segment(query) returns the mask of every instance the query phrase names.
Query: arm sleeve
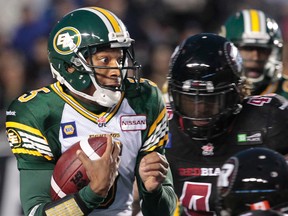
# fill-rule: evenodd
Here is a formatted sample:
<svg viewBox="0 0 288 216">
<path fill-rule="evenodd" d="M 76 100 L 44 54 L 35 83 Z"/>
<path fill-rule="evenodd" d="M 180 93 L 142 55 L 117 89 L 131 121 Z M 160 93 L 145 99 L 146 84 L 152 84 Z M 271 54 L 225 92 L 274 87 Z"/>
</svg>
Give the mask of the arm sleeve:
<svg viewBox="0 0 288 216">
<path fill-rule="evenodd" d="M 168 138 L 168 131 L 169 129 L 167 111 L 160 90 L 157 88 L 152 88 L 151 94 L 147 93 L 149 99 L 142 101 L 150 101 L 149 108 L 149 112 L 147 115 L 149 119 L 150 124 L 149 125 L 148 132 L 143 134 L 143 138 L 144 142 L 138 156 L 137 161 L 135 173 L 136 176 L 140 199 L 142 202 L 141 206 L 142 212 L 145 216 L 160 216 L 158 215 L 172 216 L 176 208 L 177 202 L 177 197 L 175 193 L 172 179 L 172 175 L 170 169 L 168 170 L 167 177 L 158 189 L 152 193 L 147 191 L 144 186 L 141 178 L 139 175 L 139 168 L 140 162 L 143 156 L 153 151 L 156 151 L 164 155 L 165 153 L 164 148 L 167 142 Z"/>
<path fill-rule="evenodd" d="M 12 114 L 8 115 L 6 121 L 6 128 L 8 140 L 12 151 L 17 159 L 17 164 L 20 174 L 20 198 L 22 207 L 25 215 L 46 215 L 45 210 L 55 207 L 58 208 L 65 206 L 63 204 L 70 197 L 75 207 L 83 212 L 91 211 L 103 202 L 104 198 L 99 196 L 92 191 L 89 185 L 84 187 L 77 194 L 68 195 L 64 198 L 56 201 L 51 200 L 50 192 L 51 178 L 55 164 L 55 158 L 53 153 L 58 152 L 51 149 L 57 149 L 57 139 L 54 144 L 52 139 L 48 140 L 45 135 L 46 128 L 42 125 L 46 120 L 41 117 L 48 115 L 49 111 L 45 111 L 45 107 L 41 110 L 43 114 L 36 115 L 38 110 L 34 106 L 30 109 L 28 105 L 25 103 L 21 103 L 16 100 L 9 108 Z M 76 216 L 77 214 L 70 209 L 73 216 Z M 52 215 L 59 215 L 58 212 Z M 33 112 L 30 110 L 35 108 Z"/>
<path fill-rule="evenodd" d="M 151 193 L 147 191 L 146 190 L 138 173 L 136 174 L 137 182 L 140 198 L 142 201 L 141 209 L 144 216 L 158 216 L 160 215 L 171 216 L 173 215 L 176 208 L 177 202 L 177 198 L 173 188 L 172 175 L 170 169 L 169 170 L 167 176 L 165 180 L 162 184 L 160 188 L 152 193 Z M 138 171 L 139 166 L 138 164 L 137 169 Z"/>
</svg>

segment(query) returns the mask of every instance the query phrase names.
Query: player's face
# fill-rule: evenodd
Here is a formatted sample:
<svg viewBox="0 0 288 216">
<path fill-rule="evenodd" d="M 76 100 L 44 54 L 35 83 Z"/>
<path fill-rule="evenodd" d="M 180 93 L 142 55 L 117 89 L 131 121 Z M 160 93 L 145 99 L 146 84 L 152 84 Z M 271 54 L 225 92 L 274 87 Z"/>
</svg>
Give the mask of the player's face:
<svg viewBox="0 0 288 216">
<path fill-rule="evenodd" d="M 112 68 L 102 69 L 95 69 L 97 79 L 100 84 L 105 86 L 118 87 L 121 85 L 121 73 L 119 69 L 118 69 L 122 63 L 123 55 L 123 53 L 121 49 L 114 49 L 109 48 L 98 51 L 93 55 L 91 60 L 88 60 L 88 63 L 93 65 L 95 66 L 106 67 L 110 67 Z"/>
<path fill-rule="evenodd" d="M 102 67 L 112 67 L 110 68 L 100 68 L 94 69 L 95 73 L 96 74 L 98 83 L 101 85 L 109 87 L 119 87 L 121 84 L 122 79 L 121 78 L 121 73 L 119 67 L 122 65 L 123 53 L 122 49 L 116 48 L 108 48 L 99 50 L 94 54 L 93 54 L 91 58 L 86 59 L 89 65 L 97 66 Z M 95 90 L 95 86 L 92 84 L 86 89 L 82 91 L 87 94 L 92 96 L 94 94 Z M 69 73 L 72 73 L 76 70 L 72 67 L 71 67 L 67 69 Z M 80 99 L 88 103 L 92 102 L 82 97 Z M 79 96 L 77 95 L 72 93 L 75 97 L 79 98 Z"/>
<path fill-rule="evenodd" d="M 181 109 L 181 112 L 186 116 L 190 118 L 194 118 L 199 120 L 193 121 L 193 125 L 194 124 L 198 126 L 204 126 L 208 124 L 209 122 L 207 119 L 219 113 L 220 112 L 219 107 L 219 102 L 215 96 L 200 96 L 194 95 L 196 96 L 181 95 L 180 105 Z"/>
<path fill-rule="evenodd" d="M 271 52 L 271 49 L 267 48 L 259 47 L 246 46 L 244 47 L 239 47 L 240 53 L 243 59 L 243 63 L 245 71 L 245 76 L 249 78 L 255 78 L 253 79 L 260 77 L 263 73 L 265 65 Z"/>
</svg>

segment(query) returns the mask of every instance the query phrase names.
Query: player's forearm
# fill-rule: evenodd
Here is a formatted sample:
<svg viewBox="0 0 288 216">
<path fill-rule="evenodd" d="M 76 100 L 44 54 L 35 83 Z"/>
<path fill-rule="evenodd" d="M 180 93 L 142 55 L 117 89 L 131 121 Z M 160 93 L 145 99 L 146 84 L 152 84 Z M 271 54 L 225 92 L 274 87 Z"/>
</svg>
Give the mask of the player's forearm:
<svg viewBox="0 0 288 216">
<path fill-rule="evenodd" d="M 89 185 L 86 187 L 85 187 L 79 191 L 79 195 L 81 199 L 89 209 L 93 209 L 98 207 L 105 199 L 105 198 L 98 195 L 94 193 L 91 189 Z"/>
<path fill-rule="evenodd" d="M 142 212 L 144 216 L 160 216 L 158 215 L 172 216 L 175 210 L 177 201 L 173 188 L 169 185 L 170 186 L 166 186 L 162 185 L 157 191 L 153 193 L 143 192 Z"/>
<path fill-rule="evenodd" d="M 170 168 L 168 168 L 167 176 L 166 177 L 164 181 L 161 185 L 156 191 L 150 192 L 147 191 L 140 176 L 139 172 L 135 172 L 136 177 L 137 181 L 137 187 L 139 192 L 140 200 L 142 200 L 141 209 L 144 216 L 160 216 L 158 215 L 172 216 L 176 208 L 177 202 L 177 197 L 174 191 L 173 184 L 173 179 L 172 174 Z M 139 171 L 139 167 L 140 163 L 137 163 L 136 170 L 137 171 Z M 142 157 L 137 160 L 141 161 Z"/>
</svg>

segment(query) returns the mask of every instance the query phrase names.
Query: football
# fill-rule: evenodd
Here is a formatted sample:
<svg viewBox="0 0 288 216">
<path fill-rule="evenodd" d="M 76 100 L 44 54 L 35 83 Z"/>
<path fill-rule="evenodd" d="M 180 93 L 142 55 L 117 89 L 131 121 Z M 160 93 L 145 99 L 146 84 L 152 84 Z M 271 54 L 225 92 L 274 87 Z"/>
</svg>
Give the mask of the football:
<svg viewBox="0 0 288 216">
<path fill-rule="evenodd" d="M 78 191 L 89 183 L 89 179 L 88 178 L 84 167 L 81 161 L 77 158 L 76 151 L 79 149 L 83 151 L 91 160 L 96 160 L 100 158 L 104 153 L 106 149 L 107 143 L 107 137 L 91 137 L 86 139 L 85 139 L 78 142 L 73 145 L 61 155 L 55 166 L 51 180 L 51 196 L 52 200 L 56 200 L 62 198 L 68 194 L 74 193 Z"/>
</svg>

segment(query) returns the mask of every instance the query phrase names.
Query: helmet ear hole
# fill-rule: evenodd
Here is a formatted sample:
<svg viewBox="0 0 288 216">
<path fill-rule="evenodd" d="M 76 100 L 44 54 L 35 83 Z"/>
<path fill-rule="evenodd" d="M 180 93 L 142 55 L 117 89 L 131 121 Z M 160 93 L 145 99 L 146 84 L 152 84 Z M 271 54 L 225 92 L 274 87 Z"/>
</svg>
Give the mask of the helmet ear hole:
<svg viewBox="0 0 288 216">
<path fill-rule="evenodd" d="M 67 67 L 66 70 L 68 73 L 73 73 L 75 70 L 75 68 L 70 66 L 71 67 Z"/>
<path fill-rule="evenodd" d="M 62 75 L 69 84 L 79 91 L 81 91 L 89 87 L 91 83 L 91 80 L 88 74 L 85 73 L 85 71 L 81 70 L 79 66 L 78 69 L 76 66 L 72 64 L 64 63 L 65 71 L 65 72 L 63 71 Z"/>
</svg>

